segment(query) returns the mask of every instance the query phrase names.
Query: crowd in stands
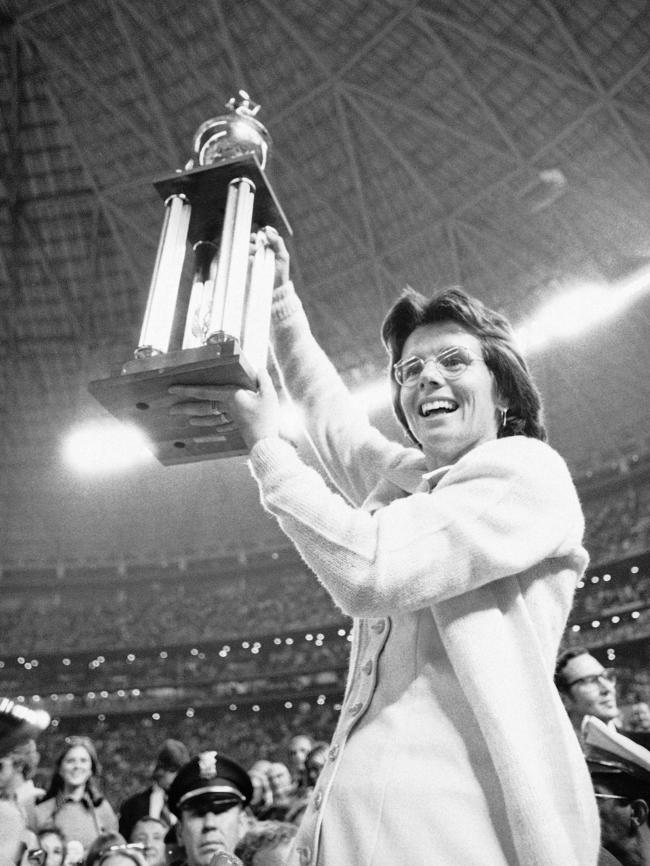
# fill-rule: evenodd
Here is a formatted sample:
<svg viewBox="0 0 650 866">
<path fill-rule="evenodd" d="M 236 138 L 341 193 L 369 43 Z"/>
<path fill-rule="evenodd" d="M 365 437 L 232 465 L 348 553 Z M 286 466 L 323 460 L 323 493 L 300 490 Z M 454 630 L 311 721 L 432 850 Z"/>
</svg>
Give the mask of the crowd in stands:
<svg viewBox="0 0 650 866">
<path fill-rule="evenodd" d="M 39 739 L 40 767 L 47 773 L 65 743 L 65 738 L 82 732 L 90 736 L 100 753 L 103 770 L 103 789 L 111 802 L 119 802 L 120 798 L 129 796 L 145 784 L 151 771 L 151 760 L 161 742 L 172 737 L 186 743 L 190 754 L 196 754 L 211 743 L 219 743 L 224 753 L 234 756 L 247 768 L 262 759 L 274 762 L 286 762 L 290 738 L 305 729 L 316 739 L 329 741 L 336 723 L 339 704 L 334 700 L 319 703 L 315 700 L 296 700 L 292 708 L 286 709 L 284 701 L 268 702 L 256 712 L 249 706 L 233 711 L 227 709 L 198 712 L 192 717 L 161 713 L 161 720 L 153 721 L 151 715 L 127 718 L 107 724 L 91 719 L 62 719 L 57 728 L 49 731 Z"/>
<path fill-rule="evenodd" d="M 135 582 L 132 586 L 110 585 L 94 589 L 92 594 L 75 587 L 53 594 L 51 585 L 45 593 L 32 590 L 29 596 L 22 595 L 21 604 L 11 604 L 16 599 L 2 599 L 0 606 L 0 654 L 20 651 L 21 636 L 29 635 L 29 655 L 57 650 L 127 646 L 134 647 L 159 647 L 166 642 L 177 644 L 221 639 L 233 633 L 233 628 L 244 622 L 248 632 L 268 632 L 270 623 L 281 622 L 283 631 L 338 622 L 342 619 L 326 592 L 303 567 L 252 578 L 245 573 L 230 579 L 193 580 L 189 576 L 184 583 Z"/>
<path fill-rule="evenodd" d="M 243 566 L 239 574 L 219 575 L 219 563 L 215 560 L 212 576 L 204 570 L 194 577 L 190 568 L 182 580 L 166 578 L 156 579 L 150 567 L 142 568 L 150 578 L 145 582 L 137 571 L 124 580 L 105 581 L 103 585 L 69 584 L 52 592 L 51 582 L 42 588 L 13 589 L 0 599 L 0 659 L 4 656 L 35 656 L 55 652 L 97 650 L 107 655 L 109 650 L 120 646 L 130 651 L 147 647 L 165 651 L 168 645 L 220 641 L 242 632 L 238 625 L 245 622 L 247 638 L 269 633 L 269 625 L 276 622 L 283 634 L 298 629 L 340 624 L 343 618 L 323 588 L 296 558 L 293 564 L 256 573 Z M 634 484 L 623 481 L 612 491 L 584 500 L 587 530 L 586 543 L 593 568 L 650 551 L 650 482 L 637 480 Z M 650 588 L 650 572 L 646 570 L 633 576 L 621 574 L 607 584 L 603 581 L 578 594 L 571 621 L 578 622 L 607 608 L 646 599 Z M 156 673 L 147 657 L 148 675 Z M 23 638 L 29 634 L 28 646 Z"/>
<path fill-rule="evenodd" d="M 134 651 L 127 647 L 107 648 L 106 655 L 95 653 L 48 654 L 33 658 L 8 656 L 0 665 L 3 683 L 14 689 L 20 684 L 33 690 L 85 692 L 111 683 L 112 688 L 151 688 L 175 682 L 201 686 L 212 680 L 242 680 L 263 674 L 271 676 L 279 671 L 288 672 L 319 671 L 346 662 L 350 622 L 341 618 L 336 626 L 327 625 L 317 629 L 257 635 L 243 635 L 226 637 L 220 641 L 202 643 L 198 645 L 169 645 L 168 649 L 151 648 Z"/>
<path fill-rule="evenodd" d="M 135 859 L 136 866 L 163 866 L 178 856 L 174 826 L 181 820 L 175 805 L 174 785 L 186 793 L 194 781 L 202 794 L 207 790 L 224 791 L 224 785 L 240 783 L 248 802 L 245 828 L 238 834 L 245 843 L 240 851 L 243 863 L 255 866 L 264 862 L 253 855 L 262 848 L 261 837 L 268 842 L 290 842 L 327 756 L 329 740 L 336 720 L 336 706 L 321 703 L 314 714 L 310 703 L 302 700 L 290 714 L 285 704 L 270 708 L 256 718 L 230 712 L 156 725 L 143 719 L 109 726 L 98 724 L 75 729 L 74 723 L 42 733 L 37 748 L 33 740 L 7 743 L 5 722 L 0 737 L 0 863 L 7 852 L 3 847 L 9 828 L 2 821 L 20 819 L 25 858 L 10 861 L 26 866 L 70 866 L 81 863 L 92 866 L 102 861 L 94 859 L 110 845 L 124 853 L 123 842 L 142 843 L 143 860 Z M 61 858 L 49 860 L 50 843 L 57 848 Z M 210 790 L 207 780 L 211 771 L 219 787 Z M 159 859 L 151 859 L 149 848 L 158 848 Z M 143 820 L 153 825 L 142 828 Z M 225 755 L 236 755 L 236 762 Z"/>
<path fill-rule="evenodd" d="M 340 706 L 332 701 L 301 701 L 290 707 L 281 702 L 245 712 L 223 711 L 157 721 L 146 717 L 131 718 L 109 724 L 79 718 L 65 720 L 41 734 L 37 749 L 32 740 L 0 753 L 4 768 L 11 766 L 12 773 L 0 775 L 0 845 L 3 837 L 3 802 L 19 809 L 25 824 L 25 857 L 19 861 L 24 866 L 124 866 L 124 861 L 105 852 L 117 852 L 137 866 L 177 866 L 188 853 L 178 846 L 176 831 L 184 819 L 173 807 L 179 792 L 205 797 L 207 773 L 213 772 L 220 785 L 242 779 L 249 787 L 243 825 L 232 845 L 243 866 L 276 866 L 288 852 L 305 809 L 313 797 L 318 776 L 330 753 L 329 742 Z M 582 647 L 559 658 L 555 683 L 582 745 L 592 774 L 611 769 L 611 757 L 600 750 L 601 765 L 592 759 L 588 739 L 583 738 L 585 713 L 606 724 L 613 722 L 627 737 L 650 731 L 650 678 L 629 706 L 620 706 L 621 691 L 610 671 Z M 92 804 L 93 822 L 82 819 L 87 810 L 74 799 L 75 789 L 83 789 L 82 800 Z M 278 859 L 255 856 L 266 849 L 276 851 Z M 614 849 L 615 837 L 603 831 L 603 841 Z M 630 858 L 612 862 L 627 864 L 647 862 Z M 126 842 L 142 847 L 127 850 Z M 213 771 L 205 770 L 211 760 Z"/>
<path fill-rule="evenodd" d="M 650 481 L 643 479 L 633 481 L 622 476 L 618 484 L 604 494 L 603 491 L 582 500 L 586 523 L 586 545 L 593 563 L 602 564 L 650 550 Z"/>
<path fill-rule="evenodd" d="M 324 749 L 334 729 L 343 693 L 349 651 L 350 623 L 297 559 L 262 573 L 242 566 L 241 573 L 221 574 L 188 570 L 181 581 L 151 574 L 88 588 L 71 584 L 12 592 L 0 600 L 0 691 L 34 704 L 34 698 L 54 716 L 54 725 L 39 739 L 40 763 L 33 782 L 44 791 L 51 783 L 59 756 L 72 736 L 91 738 L 102 766 L 102 791 L 116 813 L 123 800 L 149 784 L 153 759 L 162 742 L 172 739 L 184 743 L 192 755 L 214 744 L 249 769 L 259 764 L 289 767 L 289 743 L 304 731 Z M 650 658 L 639 640 L 650 632 L 650 482 L 627 483 L 624 477 L 615 489 L 586 499 L 587 542 L 592 564 L 576 596 L 565 644 L 595 646 L 618 671 L 618 692 L 623 724 L 650 701 Z M 299 817 L 306 791 L 286 800 L 269 794 L 257 817 L 274 820 Z"/>
</svg>

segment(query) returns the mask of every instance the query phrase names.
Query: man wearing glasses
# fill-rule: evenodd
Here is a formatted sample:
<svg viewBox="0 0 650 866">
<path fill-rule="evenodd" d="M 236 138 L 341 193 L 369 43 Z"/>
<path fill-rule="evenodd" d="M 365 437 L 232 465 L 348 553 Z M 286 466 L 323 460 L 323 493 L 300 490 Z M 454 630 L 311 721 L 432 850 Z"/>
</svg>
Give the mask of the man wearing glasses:
<svg viewBox="0 0 650 866">
<path fill-rule="evenodd" d="M 593 716 L 608 725 L 613 725 L 619 714 L 616 695 L 616 679 L 614 670 L 604 668 L 602 664 L 583 647 L 575 647 L 561 654 L 557 661 L 555 672 L 555 683 L 573 726 L 580 739 L 582 722 L 586 715 Z"/>
</svg>

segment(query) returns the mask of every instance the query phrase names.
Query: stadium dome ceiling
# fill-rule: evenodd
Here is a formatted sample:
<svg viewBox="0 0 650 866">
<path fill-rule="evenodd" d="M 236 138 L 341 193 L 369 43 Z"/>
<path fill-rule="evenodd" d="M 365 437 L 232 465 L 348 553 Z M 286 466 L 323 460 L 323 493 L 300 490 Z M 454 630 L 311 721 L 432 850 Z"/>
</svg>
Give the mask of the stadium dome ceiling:
<svg viewBox="0 0 650 866">
<path fill-rule="evenodd" d="M 116 482 L 72 480 L 60 463 L 59 442 L 76 421 L 105 414 L 87 393 L 87 384 L 129 358 L 136 345 L 162 220 L 162 207 L 151 181 L 186 164 L 195 129 L 242 87 L 262 106 L 259 116 L 275 141 L 269 174 L 296 234 L 291 244 L 293 272 L 316 333 L 351 385 L 376 377 L 386 365 L 377 335 L 384 310 L 404 283 L 423 289 L 459 282 L 519 323 L 572 280 L 614 280 L 650 258 L 650 14 L 645 0 L 287 0 L 104 0 L 0 0 L 1 54 L 1 335 L 2 536 L 4 561 L 123 555 L 225 546 L 244 549 L 281 538 L 272 521 L 263 515 L 242 459 L 166 469 L 150 466 Z M 648 297 L 617 319 L 575 339 L 555 342 L 531 359 L 545 398 L 552 441 L 577 471 L 648 446 Z"/>
</svg>

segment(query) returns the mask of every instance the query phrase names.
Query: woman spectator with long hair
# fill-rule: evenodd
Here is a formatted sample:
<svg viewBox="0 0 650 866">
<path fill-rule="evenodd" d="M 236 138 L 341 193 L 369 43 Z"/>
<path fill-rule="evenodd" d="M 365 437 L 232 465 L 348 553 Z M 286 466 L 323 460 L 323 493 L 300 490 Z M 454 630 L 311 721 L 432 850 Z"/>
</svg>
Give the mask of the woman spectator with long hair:
<svg viewBox="0 0 650 866">
<path fill-rule="evenodd" d="M 96 751 L 90 738 L 82 736 L 73 736 L 66 739 L 66 745 L 56 762 L 53 777 L 43 802 L 37 805 L 35 812 L 35 833 L 52 826 L 62 831 L 67 842 L 74 840 L 80 841 L 85 851 L 100 834 L 118 829 L 118 820 L 111 806 L 101 793 L 98 783 L 100 768 Z"/>
</svg>

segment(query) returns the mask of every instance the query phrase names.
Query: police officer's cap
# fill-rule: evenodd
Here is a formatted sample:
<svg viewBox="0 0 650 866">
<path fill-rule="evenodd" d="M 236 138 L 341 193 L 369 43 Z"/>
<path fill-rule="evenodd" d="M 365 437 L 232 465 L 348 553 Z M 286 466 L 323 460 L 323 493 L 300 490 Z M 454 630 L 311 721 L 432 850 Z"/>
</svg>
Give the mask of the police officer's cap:
<svg viewBox="0 0 650 866">
<path fill-rule="evenodd" d="M 650 791 L 650 751 L 630 736 L 623 735 L 593 716 L 586 716 L 582 725 L 582 731 L 587 764 L 592 775 L 621 777 L 630 778 Z"/>
<path fill-rule="evenodd" d="M 236 805 L 246 806 L 253 796 L 253 787 L 249 775 L 238 763 L 216 751 L 205 751 L 194 757 L 179 770 L 169 789 L 169 805 L 173 813 L 178 817 L 183 809 L 189 806 L 195 808 L 201 805 L 212 805 L 216 811 L 223 811 Z"/>
</svg>

